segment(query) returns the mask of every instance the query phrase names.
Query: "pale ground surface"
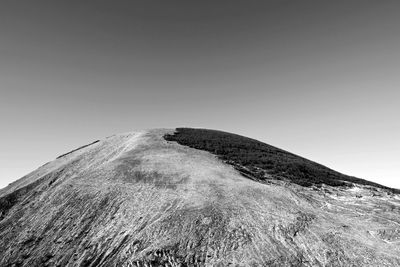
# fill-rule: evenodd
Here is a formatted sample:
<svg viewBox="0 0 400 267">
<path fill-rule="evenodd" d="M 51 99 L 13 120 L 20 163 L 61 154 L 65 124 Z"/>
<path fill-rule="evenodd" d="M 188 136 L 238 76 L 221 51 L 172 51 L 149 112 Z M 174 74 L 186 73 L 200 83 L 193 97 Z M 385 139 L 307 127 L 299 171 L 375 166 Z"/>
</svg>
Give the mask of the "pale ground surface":
<svg viewBox="0 0 400 267">
<path fill-rule="evenodd" d="M 161 136 L 174 130 L 152 130 L 116 135 L 67 155 L 47 164 L 0 191 L 2 210 L 0 217 L 0 266 L 147 266 L 214 266 L 400 266 L 400 197 L 378 189 L 357 186 L 350 189 L 335 188 L 326 186 L 320 189 L 303 187 L 279 181 L 262 184 L 243 177 L 232 167 L 219 160 L 212 154 L 165 141 Z"/>
</svg>

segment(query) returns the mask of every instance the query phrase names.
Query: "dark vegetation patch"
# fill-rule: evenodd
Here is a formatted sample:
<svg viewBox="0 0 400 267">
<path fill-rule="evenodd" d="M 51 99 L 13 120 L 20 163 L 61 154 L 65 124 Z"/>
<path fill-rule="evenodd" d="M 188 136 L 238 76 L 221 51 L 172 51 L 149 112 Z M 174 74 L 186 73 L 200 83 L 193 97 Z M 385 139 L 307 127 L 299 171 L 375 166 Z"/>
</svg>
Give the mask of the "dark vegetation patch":
<svg viewBox="0 0 400 267">
<path fill-rule="evenodd" d="M 164 188 L 176 190 L 179 184 L 184 184 L 188 182 L 190 176 L 184 176 L 178 173 L 174 175 L 168 175 L 160 172 L 154 171 L 143 171 L 139 168 L 143 161 L 136 155 L 130 156 L 118 159 L 118 164 L 117 169 L 118 173 L 117 178 L 127 183 L 136 183 L 151 184 L 158 188 Z"/>
<path fill-rule="evenodd" d="M 182 145 L 210 152 L 216 155 L 227 163 L 232 165 L 246 177 L 262 182 L 267 180 L 269 175 L 276 179 L 288 180 L 299 185 L 308 187 L 314 185 L 318 186 L 324 184 L 331 186 L 352 186 L 352 183 L 377 187 L 386 189 L 394 193 L 400 193 L 400 190 L 390 188 L 362 179 L 351 176 L 345 175 L 330 169 L 322 165 L 283 150 L 256 140 L 238 135 L 214 130 L 186 128 L 177 128 L 174 134 L 168 134 L 163 137 L 168 141 L 175 141 Z"/>
<path fill-rule="evenodd" d="M 145 259 L 138 261 L 137 267 L 138 266 L 188 266 L 183 256 L 179 254 L 179 248 L 178 244 L 176 244 L 161 249 L 157 249 L 146 253 Z"/>
<path fill-rule="evenodd" d="M 178 177 L 180 176 L 172 177 L 168 176 L 164 174 L 154 171 L 150 172 L 144 172 L 137 170 L 130 177 L 131 181 L 144 183 L 147 184 L 153 184 L 155 187 L 160 188 L 166 188 L 176 190 L 179 184 L 186 184 L 189 179 L 188 175 L 183 177 L 179 178 Z"/>
<path fill-rule="evenodd" d="M 91 143 L 80 147 L 71 151 L 61 155 L 56 158 L 57 159 L 58 159 L 74 152 L 89 146 L 99 142 L 101 140 L 97 140 Z"/>
<path fill-rule="evenodd" d="M 301 232 L 306 230 L 307 228 L 315 218 L 315 215 L 311 214 L 307 214 L 300 211 L 295 221 L 284 227 L 283 228 L 282 230 L 284 234 L 287 238 L 291 239 L 295 237 Z"/>
</svg>

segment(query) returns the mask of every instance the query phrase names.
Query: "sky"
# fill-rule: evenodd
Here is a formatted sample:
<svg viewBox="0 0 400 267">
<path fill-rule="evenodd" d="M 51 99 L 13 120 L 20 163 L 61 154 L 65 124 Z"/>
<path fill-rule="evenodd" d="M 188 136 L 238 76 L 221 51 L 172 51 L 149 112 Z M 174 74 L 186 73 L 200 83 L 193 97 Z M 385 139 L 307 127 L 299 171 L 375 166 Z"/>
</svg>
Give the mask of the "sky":
<svg viewBox="0 0 400 267">
<path fill-rule="evenodd" d="M 0 188 L 20 178 L 61 154 L 98 139 L 118 133 L 154 128 L 198 127 L 222 130 L 251 137 L 315 161 L 340 172 L 400 189 L 400 2 L 381 0 L 290 1 L 218 0 L 74 1 L 23 1 L 7 0 L 2 2 L 0 14 Z"/>
</svg>

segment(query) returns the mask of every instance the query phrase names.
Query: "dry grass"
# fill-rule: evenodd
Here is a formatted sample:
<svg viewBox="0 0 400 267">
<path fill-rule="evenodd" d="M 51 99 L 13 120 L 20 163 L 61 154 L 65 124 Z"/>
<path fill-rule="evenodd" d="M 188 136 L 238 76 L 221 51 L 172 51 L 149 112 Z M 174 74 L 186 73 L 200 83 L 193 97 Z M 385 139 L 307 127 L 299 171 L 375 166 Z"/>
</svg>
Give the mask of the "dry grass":
<svg viewBox="0 0 400 267">
<path fill-rule="evenodd" d="M 60 158 L 40 168 L 4 190 L 0 194 L 1 199 L 32 184 L 24 193 L 19 195 L 0 221 L 0 265 L 41 266 L 161 266 L 353 266 L 400 266 L 400 245 L 398 241 L 400 198 L 379 190 L 372 194 L 370 189 L 360 186 L 358 190 L 326 186 L 304 188 L 297 185 L 276 181 L 269 184 L 261 184 L 243 177 L 232 166 L 227 165 L 210 153 L 168 142 L 161 137 L 170 130 L 152 130 L 152 131 L 114 136 Z"/>
</svg>

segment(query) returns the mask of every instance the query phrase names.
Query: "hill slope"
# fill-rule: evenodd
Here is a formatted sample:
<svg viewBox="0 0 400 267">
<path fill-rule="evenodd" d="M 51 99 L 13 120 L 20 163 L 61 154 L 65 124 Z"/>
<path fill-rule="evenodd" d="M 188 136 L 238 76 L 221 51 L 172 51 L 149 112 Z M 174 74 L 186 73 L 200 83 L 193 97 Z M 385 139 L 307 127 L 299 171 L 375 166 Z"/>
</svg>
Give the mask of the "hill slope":
<svg viewBox="0 0 400 267">
<path fill-rule="evenodd" d="M 300 166 L 305 163 L 307 172 L 298 179 L 307 179 L 307 183 L 296 181 L 296 170 L 279 171 L 281 167 L 268 168 L 263 165 L 269 156 L 273 166 L 282 166 L 272 152 L 277 148 L 269 147 L 267 151 L 260 145 L 261 160 L 259 166 L 251 160 L 242 159 L 242 155 L 260 154 L 257 149 L 237 146 L 243 141 L 234 142 L 221 152 L 210 145 L 194 148 L 192 141 L 183 142 L 182 132 L 180 128 L 174 136 L 174 130 L 155 130 L 116 135 L 62 155 L 0 191 L 0 266 L 258 266 L 400 266 L 400 197 L 392 190 L 351 177 L 347 178 L 322 166 L 317 168 L 321 173 L 313 174 L 315 164 L 286 152 L 280 152 L 279 159 L 287 158 L 283 166 L 289 166 L 293 160 Z M 192 131 L 190 136 L 203 136 L 207 145 L 216 133 Z M 325 171 L 341 178 L 334 184 L 332 175 L 322 176 Z M 307 178 L 310 171 L 314 178 Z"/>
<path fill-rule="evenodd" d="M 349 176 L 339 173 L 324 166 L 301 157 L 259 141 L 238 135 L 214 130 L 186 128 L 177 128 L 174 134 L 168 134 L 163 137 L 170 141 L 176 141 L 180 144 L 207 151 L 219 156 L 219 158 L 232 165 L 244 174 L 259 181 L 265 181 L 273 177 L 273 179 L 283 179 L 304 186 L 309 186 L 325 184 L 332 186 L 353 186 L 353 184 L 366 185 L 386 189 L 395 193 L 400 193 L 400 190 L 390 188 L 365 180 Z"/>
</svg>

